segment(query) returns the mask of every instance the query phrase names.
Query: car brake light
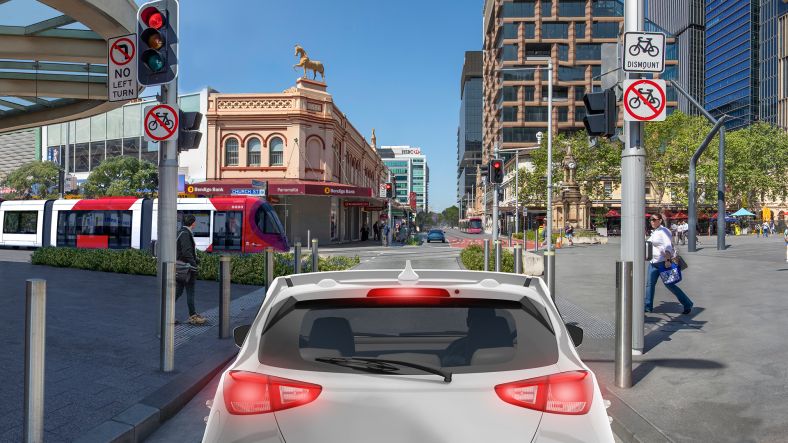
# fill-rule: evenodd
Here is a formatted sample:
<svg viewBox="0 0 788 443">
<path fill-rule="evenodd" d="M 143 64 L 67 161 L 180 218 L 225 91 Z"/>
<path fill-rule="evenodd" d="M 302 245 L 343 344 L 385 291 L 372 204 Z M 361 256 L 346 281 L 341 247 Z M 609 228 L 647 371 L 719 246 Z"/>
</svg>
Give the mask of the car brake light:
<svg viewBox="0 0 788 443">
<path fill-rule="evenodd" d="M 230 371 L 224 381 L 223 392 L 226 407 L 229 413 L 235 415 L 247 415 L 268 413 L 292 408 L 310 403 L 318 397 L 322 390 L 321 386 L 313 384 L 255 373 L 242 371 Z"/>
<path fill-rule="evenodd" d="M 593 396 L 593 383 L 591 375 L 586 371 L 572 371 L 504 384 L 495 386 L 496 393 L 503 401 L 517 406 L 549 413 L 572 415 L 580 415 L 585 414 L 589 411 Z"/>
<path fill-rule="evenodd" d="M 446 289 L 438 288 L 406 287 L 395 287 L 393 288 L 378 288 L 372 289 L 367 293 L 367 297 L 412 297 L 416 298 L 421 297 L 450 297 L 450 293 Z"/>
</svg>

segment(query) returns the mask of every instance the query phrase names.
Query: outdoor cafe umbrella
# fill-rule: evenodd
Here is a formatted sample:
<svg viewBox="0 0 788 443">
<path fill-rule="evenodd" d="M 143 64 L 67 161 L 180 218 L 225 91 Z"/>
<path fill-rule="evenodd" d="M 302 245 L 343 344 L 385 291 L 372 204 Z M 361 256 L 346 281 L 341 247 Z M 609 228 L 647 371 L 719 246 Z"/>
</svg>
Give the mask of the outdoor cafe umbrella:
<svg viewBox="0 0 788 443">
<path fill-rule="evenodd" d="M 734 213 L 730 215 L 734 217 L 754 216 L 756 215 L 743 208 L 742 208 L 737 211 Z"/>
</svg>

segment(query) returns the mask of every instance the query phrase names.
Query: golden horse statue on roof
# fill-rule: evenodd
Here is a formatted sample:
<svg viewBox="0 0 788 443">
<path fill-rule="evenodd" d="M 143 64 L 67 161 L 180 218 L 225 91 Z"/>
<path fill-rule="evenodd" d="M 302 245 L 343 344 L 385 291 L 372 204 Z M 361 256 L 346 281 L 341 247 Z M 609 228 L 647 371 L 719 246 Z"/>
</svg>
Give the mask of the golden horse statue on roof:
<svg viewBox="0 0 788 443">
<path fill-rule="evenodd" d="M 319 61 L 310 60 L 306 52 L 300 45 L 296 44 L 295 47 L 295 55 L 300 57 L 299 63 L 293 66 L 294 71 L 296 67 L 302 67 L 304 71 L 303 78 L 307 78 L 307 69 L 312 70 L 313 74 L 313 79 L 316 79 L 317 72 L 319 72 L 321 76 L 321 80 L 324 80 L 324 65 Z"/>
</svg>

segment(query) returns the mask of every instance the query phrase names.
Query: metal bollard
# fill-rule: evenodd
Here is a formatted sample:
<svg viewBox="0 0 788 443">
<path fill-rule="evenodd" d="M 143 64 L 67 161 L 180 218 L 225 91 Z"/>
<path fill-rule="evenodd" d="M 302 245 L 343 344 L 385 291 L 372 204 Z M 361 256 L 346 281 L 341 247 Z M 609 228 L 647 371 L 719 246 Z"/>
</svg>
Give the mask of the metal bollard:
<svg viewBox="0 0 788 443">
<path fill-rule="evenodd" d="M 484 271 L 489 271 L 490 246 L 490 239 L 484 239 Z"/>
<path fill-rule="evenodd" d="M 45 349 L 46 321 L 46 280 L 40 279 L 27 279 L 26 284 L 25 363 L 24 402 L 24 443 L 38 443 L 44 441 L 44 401 Z"/>
<path fill-rule="evenodd" d="M 227 256 L 220 256 L 220 268 L 219 272 L 220 286 L 219 315 L 219 339 L 229 338 L 231 335 L 230 312 L 231 292 L 231 257 Z"/>
<path fill-rule="evenodd" d="M 307 231 L 307 245 L 311 245 L 311 231 L 309 228 Z"/>
<path fill-rule="evenodd" d="M 555 250 L 551 248 L 544 251 L 545 263 L 545 275 L 552 300 L 554 303 L 556 298 L 555 291 Z"/>
<path fill-rule="evenodd" d="M 633 274 L 633 263 L 616 261 L 616 315 L 615 338 L 615 385 L 621 388 L 630 388 L 632 384 L 632 318 Z"/>
<path fill-rule="evenodd" d="M 496 240 L 495 243 L 495 272 L 501 272 L 502 253 L 502 249 L 501 240 Z"/>
<path fill-rule="evenodd" d="M 319 272 L 319 266 L 318 243 L 318 238 L 317 240 L 316 238 L 311 240 L 312 250 L 312 272 Z"/>
<path fill-rule="evenodd" d="M 523 274 L 522 257 L 523 259 L 522 252 L 522 247 L 518 245 L 514 247 L 514 272 L 517 274 Z"/>
<path fill-rule="evenodd" d="M 266 258 L 265 256 L 266 262 L 266 278 L 265 280 L 266 288 L 270 287 L 273 280 L 274 266 L 274 255 L 273 248 L 269 247 L 265 249 Z"/>
<path fill-rule="evenodd" d="M 176 269 L 175 262 L 163 262 L 161 271 L 163 288 L 162 293 L 164 296 L 161 301 L 161 328 L 162 332 L 160 340 L 160 367 L 163 372 L 170 372 L 174 370 L 174 337 L 175 307 L 175 292 L 176 282 L 175 277 Z"/>
<path fill-rule="evenodd" d="M 301 244 L 300 242 L 296 242 L 294 248 L 294 274 L 297 274 L 301 273 Z"/>
</svg>

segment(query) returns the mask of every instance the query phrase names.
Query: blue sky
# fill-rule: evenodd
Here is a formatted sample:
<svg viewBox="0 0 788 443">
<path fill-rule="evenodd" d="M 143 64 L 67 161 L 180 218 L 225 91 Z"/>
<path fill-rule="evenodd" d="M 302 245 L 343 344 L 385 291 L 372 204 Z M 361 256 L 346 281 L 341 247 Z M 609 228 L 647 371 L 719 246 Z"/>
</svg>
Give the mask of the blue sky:
<svg viewBox="0 0 788 443">
<path fill-rule="evenodd" d="M 225 92 L 280 92 L 293 85 L 300 74 L 291 68 L 297 61 L 293 54 L 294 44 L 301 44 L 312 58 L 325 63 L 328 88 L 338 106 L 366 138 L 375 127 L 378 145 L 419 145 L 427 156 L 430 173 L 430 207 L 437 212 L 456 203 L 456 141 L 460 101 L 460 78 L 465 51 L 481 49 L 483 0 L 226 0 L 181 0 L 179 86 L 180 92 L 192 92 L 206 86 Z M 7 15 L 0 4 L 1 24 L 12 24 L 6 18 L 11 16 L 22 24 L 43 13 L 49 19 L 48 8 L 30 0 L 14 0 L 5 5 L 15 12 Z"/>
</svg>

